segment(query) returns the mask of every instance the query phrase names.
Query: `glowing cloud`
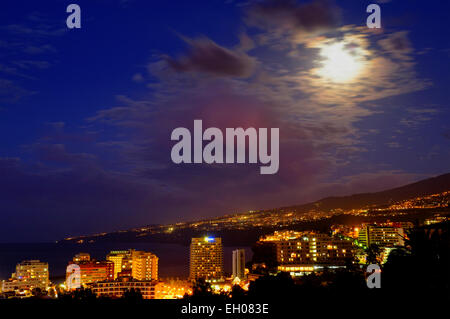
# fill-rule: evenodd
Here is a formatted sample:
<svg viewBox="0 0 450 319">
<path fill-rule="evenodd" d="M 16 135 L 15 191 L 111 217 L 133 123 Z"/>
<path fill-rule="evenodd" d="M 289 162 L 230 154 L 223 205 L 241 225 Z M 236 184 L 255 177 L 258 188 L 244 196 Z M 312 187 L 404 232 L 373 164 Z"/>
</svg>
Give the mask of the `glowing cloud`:
<svg viewBox="0 0 450 319">
<path fill-rule="evenodd" d="M 345 42 L 337 42 L 328 44 L 322 47 L 319 55 L 325 59 L 322 62 L 322 67 L 317 70 L 317 74 L 322 77 L 330 80 L 334 82 L 348 82 L 355 79 L 361 71 L 364 66 L 364 62 L 360 53 L 355 49 L 348 48 Z"/>
</svg>

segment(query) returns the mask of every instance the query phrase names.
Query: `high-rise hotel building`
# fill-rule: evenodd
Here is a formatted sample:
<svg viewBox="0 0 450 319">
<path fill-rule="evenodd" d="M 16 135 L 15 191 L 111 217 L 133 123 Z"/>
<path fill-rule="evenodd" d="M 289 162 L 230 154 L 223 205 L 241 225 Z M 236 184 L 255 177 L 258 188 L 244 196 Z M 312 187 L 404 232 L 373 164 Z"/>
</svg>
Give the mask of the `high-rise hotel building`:
<svg viewBox="0 0 450 319">
<path fill-rule="evenodd" d="M 113 262 L 114 266 L 114 279 L 117 279 L 120 273 L 123 272 L 127 274 L 131 274 L 132 264 L 132 255 L 134 251 L 134 249 L 131 249 L 127 250 L 118 250 L 112 251 L 106 256 L 107 261 L 109 261 Z"/>
<path fill-rule="evenodd" d="M 201 238 L 192 238 L 190 249 L 190 279 L 195 280 L 201 278 L 205 279 L 209 281 L 220 280 L 223 278 L 223 253 L 222 240 L 221 238 L 207 237 Z"/>
<path fill-rule="evenodd" d="M 245 250 L 243 249 L 236 249 L 238 250 L 233 250 L 232 255 L 232 275 L 233 279 L 236 278 L 240 278 L 238 279 L 243 280 L 245 276 Z"/>
<path fill-rule="evenodd" d="M 133 278 L 137 280 L 158 280 L 158 257 L 151 252 L 139 251 L 132 251 L 132 271 L 131 273 Z"/>
</svg>

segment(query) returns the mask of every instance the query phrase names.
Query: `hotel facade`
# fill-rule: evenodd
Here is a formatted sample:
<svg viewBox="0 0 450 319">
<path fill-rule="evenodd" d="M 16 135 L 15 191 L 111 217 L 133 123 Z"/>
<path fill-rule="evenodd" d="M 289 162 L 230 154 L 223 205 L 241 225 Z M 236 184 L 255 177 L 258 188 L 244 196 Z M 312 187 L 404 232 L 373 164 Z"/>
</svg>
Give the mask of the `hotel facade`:
<svg viewBox="0 0 450 319">
<path fill-rule="evenodd" d="M 158 280 L 158 257 L 151 252 L 139 251 L 132 251 L 132 265 L 131 274 L 132 278 L 139 280 Z"/>
<path fill-rule="evenodd" d="M 109 281 L 113 280 L 114 272 L 114 264 L 109 261 L 99 261 L 91 260 L 90 255 L 86 253 L 81 253 L 76 255 L 66 268 L 66 286 L 69 290 L 76 289 L 82 287 L 86 287 L 87 285 L 95 282 L 109 280 Z"/>
<path fill-rule="evenodd" d="M 223 253 L 222 238 L 206 237 L 201 238 L 192 238 L 190 249 L 190 280 L 196 280 L 202 278 L 209 281 L 215 281 L 222 280 L 224 275 L 223 270 Z"/>
<path fill-rule="evenodd" d="M 120 275 L 121 271 L 122 272 L 127 275 L 131 274 L 132 264 L 132 255 L 134 251 L 134 249 L 131 249 L 127 250 L 118 250 L 112 251 L 106 256 L 107 261 L 111 261 L 114 265 L 114 276 L 113 274 L 114 279 L 117 279 Z"/>
<path fill-rule="evenodd" d="M 406 234 L 403 227 L 391 227 L 372 225 L 366 225 L 359 230 L 358 241 L 362 244 L 368 247 L 373 244 L 381 247 L 385 247 L 404 246 Z"/>
<path fill-rule="evenodd" d="M 35 288 L 38 288 L 42 290 L 46 290 L 49 285 L 49 276 L 48 263 L 37 260 L 28 260 L 20 262 L 16 266 L 16 271 L 12 275 L 10 279 L 2 282 L 2 286 L 1 288 L 2 292 L 7 292 L 21 290 L 31 290 Z"/>
<path fill-rule="evenodd" d="M 89 286 L 95 294 L 99 297 L 117 298 L 121 298 L 126 292 L 132 290 L 139 291 L 144 299 L 155 299 L 157 282 L 152 280 L 136 280 L 128 277 L 122 277 L 118 279 L 113 281 L 103 281 L 94 283 Z"/>
<path fill-rule="evenodd" d="M 259 242 L 275 244 L 276 258 L 278 265 L 278 270 L 288 272 L 293 276 L 299 276 L 313 272 L 322 270 L 325 268 L 344 268 L 347 262 L 353 260 L 354 252 L 353 243 L 349 241 L 334 238 L 326 234 L 311 232 L 281 231 L 261 238 Z"/>
<path fill-rule="evenodd" d="M 239 280 L 243 280 L 245 277 L 245 250 L 243 249 L 236 249 L 238 250 L 233 250 L 232 255 L 232 278 L 239 278 Z"/>
</svg>

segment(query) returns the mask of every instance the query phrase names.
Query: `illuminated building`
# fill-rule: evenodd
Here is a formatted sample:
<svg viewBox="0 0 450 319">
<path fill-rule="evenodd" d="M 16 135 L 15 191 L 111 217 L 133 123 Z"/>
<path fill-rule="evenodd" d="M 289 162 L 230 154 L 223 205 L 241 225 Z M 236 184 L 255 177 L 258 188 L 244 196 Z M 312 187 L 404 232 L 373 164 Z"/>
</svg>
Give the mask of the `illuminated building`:
<svg viewBox="0 0 450 319">
<path fill-rule="evenodd" d="M 240 280 L 244 279 L 245 275 L 245 250 L 243 249 L 236 249 L 238 250 L 233 250 L 232 255 L 232 277 L 235 278 L 239 278 Z"/>
<path fill-rule="evenodd" d="M 278 265 L 278 270 L 283 271 L 290 272 L 292 276 L 302 275 L 326 268 L 332 269 L 345 267 L 346 262 L 353 259 L 353 246 L 352 242 L 331 237 L 326 234 L 311 232 L 282 231 L 284 232 L 276 232 L 260 239 L 260 242 L 275 244 L 276 249 L 276 257 Z"/>
<path fill-rule="evenodd" d="M 90 255 L 89 253 L 79 253 L 74 256 L 73 261 L 75 263 L 85 262 L 89 262 L 91 260 Z"/>
<path fill-rule="evenodd" d="M 212 281 L 223 279 L 223 251 L 221 238 L 204 237 L 202 238 L 192 238 L 190 249 L 190 279 L 195 280 L 201 278 Z"/>
<path fill-rule="evenodd" d="M 367 225 L 359 230 L 359 234 L 358 241 L 367 247 L 373 244 L 383 247 L 404 246 L 405 233 L 403 227 L 396 227 L 371 225 Z"/>
<path fill-rule="evenodd" d="M 387 222 L 389 223 L 384 223 L 383 226 L 388 226 L 402 228 L 405 230 L 408 230 L 414 228 L 414 224 L 411 222 Z"/>
<path fill-rule="evenodd" d="M 84 284 L 105 280 L 113 280 L 113 272 L 114 266 L 112 262 L 103 262 L 105 261 L 100 262 L 96 261 L 94 262 L 83 263 L 79 264 L 81 271 L 81 283 Z"/>
<path fill-rule="evenodd" d="M 360 226 L 340 225 L 331 225 L 332 235 L 339 235 L 344 236 L 349 238 L 358 239 Z"/>
<path fill-rule="evenodd" d="M 150 252 L 140 251 L 132 251 L 132 264 L 131 275 L 134 279 L 141 280 L 158 280 L 158 257 Z"/>
<path fill-rule="evenodd" d="M 425 219 L 424 224 L 425 225 L 430 225 L 439 223 L 444 222 L 450 219 L 446 216 L 441 216 L 437 215 L 432 218 L 429 218 Z"/>
<path fill-rule="evenodd" d="M 102 281 L 108 280 L 109 281 L 113 280 L 114 268 L 114 264 L 109 261 L 88 261 L 80 262 L 77 264 L 70 262 L 66 270 L 66 284 L 69 289 L 74 289 L 87 286 L 89 284 L 97 282 Z"/>
<path fill-rule="evenodd" d="M 279 271 L 293 273 L 301 275 L 311 273 L 318 269 L 313 266 L 314 265 L 280 265 L 278 268 Z"/>
<path fill-rule="evenodd" d="M 132 275 L 132 270 L 130 269 L 127 269 L 123 270 L 117 274 L 117 279 L 125 277 L 130 277 L 131 279 Z"/>
<path fill-rule="evenodd" d="M 363 227 L 359 230 L 358 235 L 358 242 L 366 247 L 370 246 L 369 245 L 369 236 L 368 238 L 369 232 L 367 227 Z"/>
<path fill-rule="evenodd" d="M 120 272 L 124 270 L 130 270 L 132 267 L 132 254 L 134 250 L 132 249 L 128 249 L 130 250 L 122 250 L 112 251 L 107 255 L 106 259 L 109 261 L 113 262 L 114 266 L 114 279 L 117 279 Z"/>
<path fill-rule="evenodd" d="M 22 290 L 31 290 L 35 288 L 39 288 L 42 290 L 46 290 L 49 285 L 49 278 L 48 263 L 37 260 L 29 260 L 27 261 L 23 261 L 16 265 L 16 272 L 12 274 L 11 278 L 7 281 L 3 281 L 2 286 L 2 291 L 4 292 Z"/>
<path fill-rule="evenodd" d="M 129 277 L 123 277 L 113 281 L 104 281 L 93 283 L 90 287 L 95 294 L 99 297 L 120 298 L 123 296 L 126 291 L 135 290 L 139 290 L 142 295 L 143 299 L 155 299 L 157 282 L 150 280 L 139 280 L 133 279 Z"/>
</svg>

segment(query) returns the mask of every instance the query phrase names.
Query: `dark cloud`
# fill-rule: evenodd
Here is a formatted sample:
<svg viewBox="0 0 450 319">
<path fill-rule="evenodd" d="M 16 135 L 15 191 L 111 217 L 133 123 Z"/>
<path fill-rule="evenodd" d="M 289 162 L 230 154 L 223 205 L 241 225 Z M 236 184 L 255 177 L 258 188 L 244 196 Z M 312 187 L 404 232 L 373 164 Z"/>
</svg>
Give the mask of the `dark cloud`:
<svg viewBox="0 0 450 319">
<path fill-rule="evenodd" d="M 339 14 L 338 8 L 334 6 L 328 1 L 315 1 L 303 4 L 298 4 L 294 1 L 288 0 L 271 0 L 256 4 L 250 9 L 248 15 L 249 23 L 257 26 L 269 28 L 278 28 L 286 31 L 312 33 L 328 29 L 337 26 Z"/>
<path fill-rule="evenodd" d="M 243 52 L 238 52 L 230 50 L 218 45 L 211 40 L 202 38 L 204 39 L 191 40 L 187 40 L 190 46 L 190 49 L 187 55 L 179 59 L 175 59 L 168 57 L 166 59 L 171 68 L 179 72 L 200 72 L 207 73 L 219 76 L 244 77 L 248 77 L 252 74 L 255 62 L 254 59 Z"/>
<path fill-rule="evenodd" d="M 380 46 L 387 52 L 394 54 L 407 54 L 412 52 L 412 46 L 408 37 L 408 33 L 404 31 L 400 31 L 392 34 L 387 35 L 386 38 L 379 41 Z"/>
</svg>

